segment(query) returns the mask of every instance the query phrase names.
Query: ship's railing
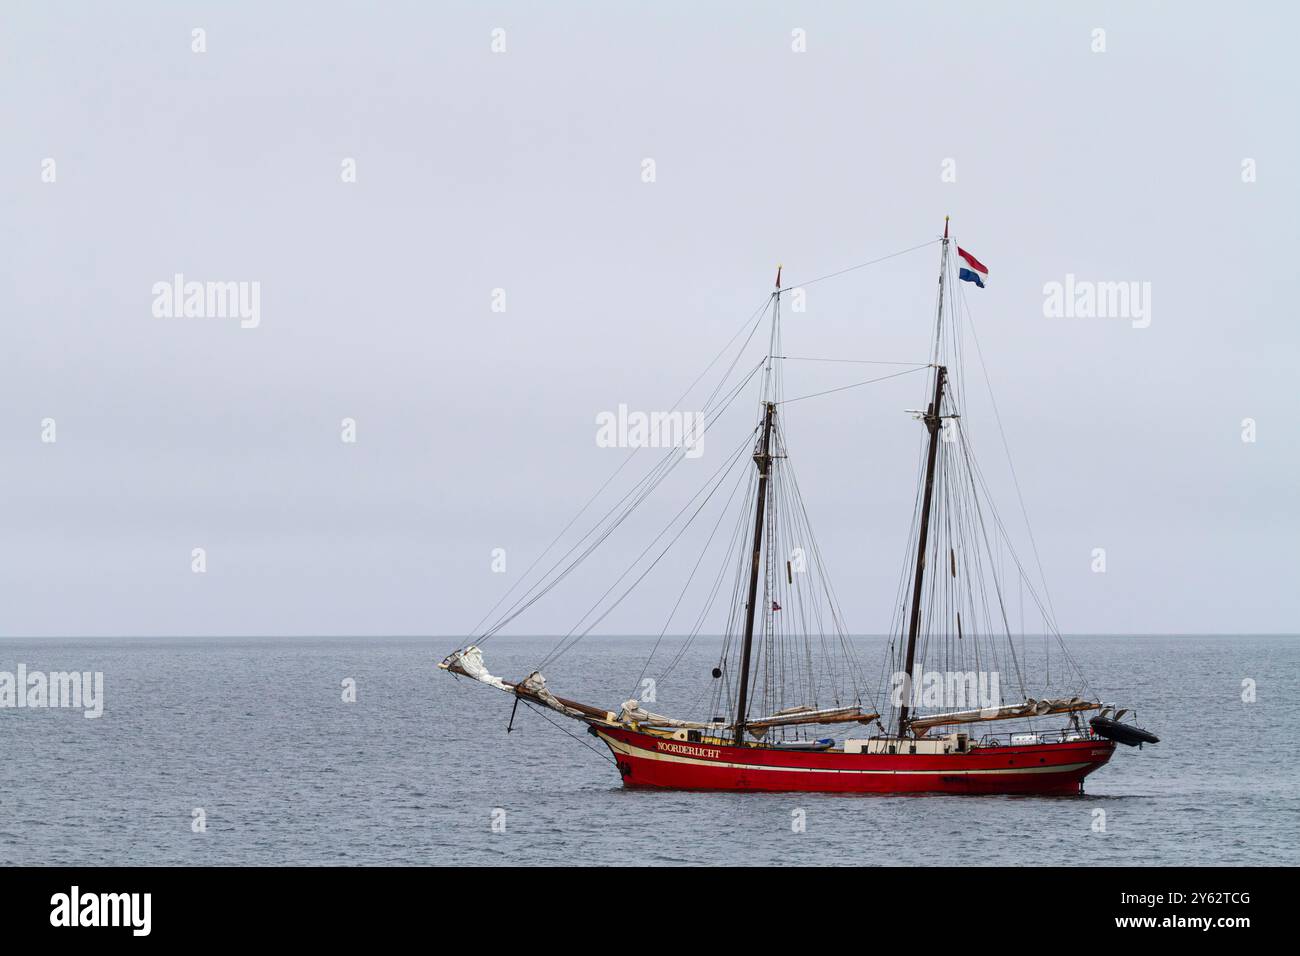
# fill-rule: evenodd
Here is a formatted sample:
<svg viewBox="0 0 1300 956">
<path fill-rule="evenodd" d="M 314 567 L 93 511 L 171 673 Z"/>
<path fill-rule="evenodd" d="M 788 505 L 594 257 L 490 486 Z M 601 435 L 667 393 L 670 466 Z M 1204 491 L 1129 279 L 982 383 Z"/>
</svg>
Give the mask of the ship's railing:
<svg viewBox="0 0 1300 956">
<path fill-rule="evenodd" d="M 1089 731 L 1068 728 L 1055 731 L 1026 731 L 984 734 L 975 744 L 981 747 L 1012 746 L 1024 746 L 1040 744 L 1053 744 L 1095 740 L 1099 739 Z"/>
</svg>

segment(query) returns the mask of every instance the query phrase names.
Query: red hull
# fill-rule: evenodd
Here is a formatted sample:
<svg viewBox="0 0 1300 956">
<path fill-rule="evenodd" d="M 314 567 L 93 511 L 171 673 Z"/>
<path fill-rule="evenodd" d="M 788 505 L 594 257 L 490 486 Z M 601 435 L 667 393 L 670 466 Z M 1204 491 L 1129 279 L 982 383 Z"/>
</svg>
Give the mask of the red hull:
<svg viewBox="0 0 1300 956">
<path fill-rule="evenodd" d="M 1063 743 L 977 748 L 962 754 L 848 754 L 840 752 L 787 751 L 758 747 L 739 747 L 671 740 L 622 728 L 596 727 L 597 733 L 613 752 L 625 786 L 668 789 L 876 793 L 1025 794 L 1079 794 L 1085 777 L 1108 762 L 1116 746 L 1111 740 L 1095 739 Z"/>
</svg>

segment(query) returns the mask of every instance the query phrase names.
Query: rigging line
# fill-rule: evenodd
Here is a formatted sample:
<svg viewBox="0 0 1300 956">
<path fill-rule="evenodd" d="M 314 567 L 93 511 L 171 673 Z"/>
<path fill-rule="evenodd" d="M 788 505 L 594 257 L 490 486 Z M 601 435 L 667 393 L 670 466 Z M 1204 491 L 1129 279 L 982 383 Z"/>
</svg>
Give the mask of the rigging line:
<svg viewBox="0 0 1300 956">
<path fill-rule="evenodd" d="M 545 549 L 538 556 L 518 579 L 471 630 L 471 634 L 478 631 L 483 625 L 517 589 L 528 577 L 536 567 L 563 537 L 572 526 L 590 507 L 599 497 L 608 486 L 630 461 L 638 449 L 634 449 L 632 454 L 627 457 L 614 472 L 587 501 Z M 674 405 L 679 405 L 709 371 L 726 352 L 745 329 L 752 324 L 744 344 L 721 381 L 710 398 L 710 402 L 716 396 L 738 361 L 741 354 L 760 325 L 769 308 L 775 303 L 779 303 L 779 293 L 773 293 L 765 297 L 764 301 L 719 351 L 705 368 L 687 388 L 682 395 Z M 910 248 L 906 249 L 823 276 L 811 280 L 801 285 L 807 285 L 840 275 L 903 255 L 939 241 L 935 239 Z M 512 614 L 508 611 L 508 618 L 500 621 L 485 633 L 482 639 L 486 639 L 496 632 L 518 613 Z M 772 355 L 775 349 L 770 346 L 768 359 L 769 371 Z M 517 607 L 525 598 L 521 598 L 513 607 Z M 541 582 L 534 584 L 530 591 L 539 586 Z M 529 600 L 525 607 L 529 606 L 534 602 Z M 776 322 L 772 332 L 776 333 Z M 563 556 L 560 561 L 564 560 Z"/>
<path fill-rule="evenodd" d="M 698 637 L 721 590 L 724 578 L 730 564 L 730 560 L 724 559 L 721 563 L 712 585 L 707 593 L 708 597 L 684 643 L 675 653 L 661 673 L 660 680 L 666 679 L 684 658 L 696 637 Z M 748 489 L 728 544 L 722 553 L 726 555 L 737 554 L 740 548 L 739 543 L 746 524 L 744 516 L 748 510 L 756 481 L 752 477 Z"/>
<path fill-rule="evenodd" d="M 649 655 L 644 663 L 641 671 L 633 685 L 633 696 L 644 677 L 672 621 L 681 605 L 692 582 L 718 530 L 728 513 L 729 507 L 746 475 L 743 471 L 735 484 L 726 504 L 720 509 L 718 517 L 672 609 Z"/>
<path fill-rule="evenodd" d="M 771 304 L 771 295 L 757 308 L 711 361 L 682 394 L 674 405 L 679 405 L 717 362 L 746 327 L 752 325 L 750 332 L 740 350 L 742 354 L 745 346 L 752 337 Z M 733 369 L 736 361 L 733 361 L 732 366 Z"/>
<path fill-rule="evenodd" d="M 1017 568 L 1022 583 L 1028 583 L 1031 597 L 1043 617 L 1045 633 L 1055 637 L 1067 664 L 1085 692 L 1091 697 L 1092 691 L 1090 683 L 1077 663 L 1056 626 L 1050 606 L 1044 607 L 1032 583 L 1028 581 L 1027 572 L 1020 560 L 1005 526 L 993 503 L 987 482 L 968 442 L 963 441 L 963 445 L 967 449 L 969 462 L 972 467 L 972 480 L 977 478 L 989 501 L 992 517 L 1010 556 Z"/>
<path fill-rule="evenodd" d="M 935 238 L 914 246 L 865 262 L 855 265 L 809 280 L 789 285 L 788 289 L 800 288 L 854 271 L 928 247 L 942 241 L 940 238 Z"/>
<path fill-rule="evenodd" d="M 589 634 L 610 614 L 620 606 L 622 602 L 647 577 L 674 546 L 707 503 L 707 497 L 673 538 L 628 588 L 602 613 L 596 618 L 580 633 L 568 640 L 567 644 L 549 657 L 548 664 L 553 662 L 577 644 L 581 639 Z M 722 483 L 720 481 L 709 495 L 709 499 Z"/>
<path fill-rule="evenodd" d="M 741 595 L 744 582 L 745 560 L 742 555 L 744 548 L 736 547 L 730 552 L 735 556 L 729 564 L 733 569 L 731 595 L 726 606 L 728 613 L 717 665 L 723 673 L 721 679 L 714 682 L 711 697 L 711 714 L 734 712 L 735 700 L 731 678 L 731 670 L 728 663 L 733 642 L 733 637 L 737 637 L 740 629 L 739 614 L 743 599 Z M 750 530 L 747 516 L 757 492 L 758 477 L 756 470 L 751 476 L 746 498 L 742 505 L 742 512 L 738 515 L 736 534 L 732 541 L 742 540 L 744 531 Z"/>
<path fill-rule="evenodd" d="M 810 398 L 818 397 L 833 393 L 856 388 L 920 371 L 932 367 L 929 365 L 919 365 L 919 366 L 899 372 L 865 381 L 805 395 L 783 400 L 777 403 L 782 405 Z"/>
<path fill-rule="evenodd" d="M 714 578 L 712 586 L 707 592 L 708 597 L 696 618 L 686 640 L 661 672 L 660 679 L 665 680 L 681 662 L 700 633 L 722 589 L 722 585 L 727 571 L 733 562 L 724 557 Z M 731 537 L 722 553 L 725 556 L 737 554 L 741 551 L 740 542 L 747 524 L 745 516 L 751 509 L 750 505 L 755 491 L 756 475 L 752 475 L 748 484 L 748 488 L 732 532 Z M 724 643 L 730 631 L 724 630 Z M 725 659 L 725 645 L 721 657 Z M 730 628 L 730 611 L 727 627 Z"/>
<path fill-rule="evenodd" d="M 861 700 L 860 682 L 855 672 L 856 662 L 852 650 L 844 641 L 843 628 L 828 571 L 824 569 L 807 511 L 807 505 L 800 491 L 795 470 L 787 461 L 783 470 L 788 472 L 790 491 L 787 519 L 789 540 L 806 540 L 817 564 L 815 577 L 825 593 L 825 609 L 831 620 L 830 625 L 839 641 L 856 700 Z M 829 691 L 836 705 L 841 704 L 842 678 L 822 611 L 823 603 L 819 600 L 813 583 L 809 583 L 807 597 L 803 597 L 804 583 L 802 574 L 794 586 L 801 614 L 811 606 L 813 622 L 804 621 L 805 640 L 803 645 L 804 657 L 803 663 L 811 689 L 813 702 L 817 703 L 819 671 L 814 669 L 812 623 L 816 625 L 820 660 L 825 662 L 823 668 L 830 685 Z"/>
<path fill-rule="evenodd" d="M 816 357 L 777 355 L 772 358 L 790 361 L 799 361 L 879 365 L 906 366 L 926 365 L 928 363 L 887 361 L 879 360 L 866 360 L 826 357 Z"/>
<path fill-rule="evenodd" d="M 726 476 L 737 463 L 744 460 L 744 454 L 753 435 L 752 431 L 704 485 L 673 517 L 668 524 L 634 560 L 631 564 L 584 614 L 569 632 L 563 636 L 552 651 L 539 663 L 538 667 L 546 666 L 588 634 L 593 628 L 619 605 L 622 601 L 658 563 L 682 535 L 717 490 L 724 484 Z M 707 489 L 708 493 L 694 512 L 661 553 L 634 582 L 632 586 L 584 630 L 573 637 L 587 618 L 596 611 L 603 602 L 689 509 L 694 502 Z"/>
<path fill-rule="evenodd" d="M 966 463 L 966 471 L 971 490 L 971 502 L 978 527 L 990 565 L 995 561 L 975 483 L 975 472 L 972 466 L 974 457 L 970 444 L 964 440 L 961 444 L 961 451 Z M 1010 637 L 1010 626 L 1000 583 L 995 577 L 994 588 L 1004 632 L 1008 635 L 1008 643 L 1012 664 L 1015 669 L 1022 695 L 1025 694 L 1024 679 L 1019 659 L 1016 654 L 1014 641 Z M 996 510 L 990 500 L 989 506 L 996 519 Z M 960 432 L 960 419 L 957 425 Z"/>
<path fill-rule="evenodd" d="M 913 484 L 915 489 L 912 517 L 900 567 L 899 583 L 895 599 L 895 610 L 892 616 L 889 639 L 890 652 L 882 661 L 876 699 L 884 698 L 886 685 L 892 685 L 892 675 L 902 673 L 904 666 L 904 640 L 908 628 L 907 611 L 908 592 L 913 579 L 917 546 L 926 464 L 926 442 L 922 437 L 917 444 L 916 477 Z M 891 693 L 889 697 L 891 713 L 896 714 L 899 707 Z"/>
<path fill-rule="evenodd" d="M 540 590 L 530 596 L 524 604 L 501 621 L 485 636 L 484 640 L 504 627 L 555 588 L 579 565 L 597 549 L 611 536 L 643 501 L 655 490 L 683 458 L 677 458 L 668 469 L 663 470 L 655 480 L 641 492 L 637 498 L 606 528 L 596 527 L 576 543 L 544 577 L 543 581 L 589 537 L 598 529 L 602 532 L 569 565 L 562 570 Z"/>
<path fill-rule="evenodd" d="M 472 634 L 477 633 L 484 624 L 517 589 L 529 576 L 536 567 L 599 497 L 631 461 L 640 447 L 633 450 L 578 511 L 547 546 L 534 560 L 516 581 L 480 619 L 468 633 Z"/>
<path fill-rule="evenodd" d="M 849 677 L 853 683 L 855 694 L 860 698 L 867 681 L 856 654 L 848 642 L 843 612 L 826 563 L 823 559 L 819 542 L 814 532 L 806 500 L 800 488 L 797 472 L 789 458 L 783 461 L 782 472 L 788 472 L 794 501 L 797 506 L 794 519 L 808 543 L 810 552 L 817 569 L 816 577 L 822 591 L 850 672 Z"/>
<path fill-rule="evenodd" d="M 631 461 L 640 448 L 635 448 L 586 502 L 516 581 L 470 630 L 470 634 L 477 633 L 507 599 L 512 595 L 538 565 Z M 741 326 L 723 346 L 711 361 L 673 404 L 674 408 L 680 405 L 695 387 L 726 352 L 745 329 L 751 326 L 749 335 L 723 379 L 728 377 L 771 304 L 770 295 L 745 321 Z M 718 393 L 715 387 L 714 396 Z"/>
<path fill-rule="evenodd" d="M 591 537 L 604 529 L 596 544 L 588 548 L 579 561 L 615 529 L 658 485 L 681 460 L 681 448 L 671 449 L 615 503 L 537 580 L 510 606 L 502 617 L 480 638 L 481 642 L 496 633 L 507 623 L 545 594 L 567 575 L 567 570 L 547 584 L 547 579 L 576 551 Z M 762 367 L 760 363 L 735 387 L 732 394 L 720 408 L 706 409 L 705 414 L 713 416 L 701 433 L 701 437 L 742 390 L 745 384 Z M 607 529 L 606 522 L 631 499 L 633 501 Z"/>
<path fill-rule="evenodd" d="M 546 721 L 590 750 L 597 756 L 617 766 L 616 761 L 609 755 L 599 750 L 588 742 L 553 720 L 542 710 L 536 707 L 527 701 L 523 701 L 526 707 L 542 716 Z"/>
<path fill-rule="evenodd" d="M 1046 578 L 1019 482 L 1017 477 L 999 410 L 993 391 L 991 381 L 984 358 L 969 305 L 963 299 L 962 304 L 983 372 L 995 419 L 997 423 L 1024 521 L 1039 572 L 1048 608 L 1055 620 L 1055 612 Z"/>
<path fill-rule="evenodd" d="M 681 459 L 670 462 L 666 459 L 631 490 L 591 529 L 578 540 L 506 614 L 480 639 L 480 643 L 499 631 L 560 584 L 575 568 L 600 546 L 662 482 Z M 561 566 L 581 545 L 599 531 L 599 535 L 566 567 L 560 570 Z M 629 498 L 633 498 L 620 515 L 606 526 L 605 520 Z"/>
<path fill-rule="evenodd" d="M 1050 627 L 1050 632 L 1059 639 L 1061 636 L 1054 620 L 1049 620 L 1049 608 L 1045 607 L 1028 575 L 1028 571 L 1020 560 L 1009 533 L 996 509 L 992 504 L 993 496 L 982 470 L 972 453 L 971 460 L 975 475 L 984 491 L 985 497 L 989 500 L 992 515 L 1011 559 L 1015 564 L 1022 582 L 1028 584 L 1031 597 L 1043 618 L 1045 626 Z"/>
<path fill-rule="evenodd" d="M 756 318 L 750 328 L 749 333 L 741 345 L 732 361 L 705 403 L 706 410 L 715 401 L 719 392 L 730 378 L 732 373 L 747 349 L 772 304 L 775 300 L 774 295 L 768 299 L 768 304 L 759 310 Z"/>
<path fill-rule="evenodd" d="M 684 459 L 685 453 L 682 447 L 674 447 L 581 537 L 532 585 L 480 639 L 480 643 L 498 632 L 552 590 L 579 564 L 604 542 Z M 703 437 L 749 381 L 762 367 L 761 362 L 734 387 L 725 403 L 709 412 L 714 417 L 705 424 L 698 437 Z M 598 535 L 573 562 L 557 574 L 557 569 L 593 535 Z M 605 522 L 629 500 L 633 499 L 607 527 Z M 553 573 L 558 575 L 547 582 Z"/>
<path fill-rule="evenodd" d="M 649 572 L 685 532 L 720 488 L 724 486 L 728 477 L 737 464 L 745 460 L 745 453 L 755 432 L 750 432 L 709 479 L 673 517 L 668 523 L 640 553 L 632 563 L 579 620 L 562 640 L 569 638 L 577 632 L 589 615 L 595 612 L 606 597 L 627 577 L 655 546 L 689 510 L 692 504 L 704 493 L 704 497 L 694 511 L 672 538 L 664 550 L 636 580 L 631 588 L 575 638 L 572 643 L 591 632 L 595 625 L 612 611 Z M 735 487 L 728 499 L 728 504 L 734 495 Z M 549 654 L 544 663 L 552 659 Z"/>
<path fill-rule="evenodd" d="M 605 540 L 666 477 L 680 459 L 674 459 L 677 448 L 668 452 L 650 471 L 633 485 L 619 500 L 533 583 L 479 639 L 480 644 L 487 640 L 557 585 L 580 562 Z M 566 560 L 596 533 L 600 532 L 594 543 L 587 546 L 586 550 L 564 570 L 559 570 Z M 611 518 L 621 507 L 623 512 L 610 522 Z"/>
</svg>

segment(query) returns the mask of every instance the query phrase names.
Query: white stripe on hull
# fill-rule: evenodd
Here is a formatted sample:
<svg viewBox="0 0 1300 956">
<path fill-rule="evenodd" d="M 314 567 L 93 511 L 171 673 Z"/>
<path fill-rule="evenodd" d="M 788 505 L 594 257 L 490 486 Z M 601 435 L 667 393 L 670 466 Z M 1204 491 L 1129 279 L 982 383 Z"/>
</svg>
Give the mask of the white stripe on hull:
<svg viewBox="0 0 1300 956">
<path fill-rule="evenodd" d="M 703 760 L 648 750 L 621 742 L 600 732 L 600 737 L 619 755 L 642 759 L 726 769 L 803 773 L 876 775 L 929 775 L 954 776 L 995 774 L 1008 776 L 1042 773 L 1068 773 L 1090 766 L 1093 762 L 1087 762 L 1057 765 L 977 769 L 889 770 L 820 768 L 816 767 L 795 767 Z"/>
</svg>

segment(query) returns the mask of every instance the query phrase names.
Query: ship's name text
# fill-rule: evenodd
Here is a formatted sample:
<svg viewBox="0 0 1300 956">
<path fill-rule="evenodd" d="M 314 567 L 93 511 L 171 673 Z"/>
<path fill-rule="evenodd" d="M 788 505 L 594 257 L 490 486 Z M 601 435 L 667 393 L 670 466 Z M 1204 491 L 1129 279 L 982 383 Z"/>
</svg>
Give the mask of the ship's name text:
<svg viewBox="0 0 1300 956">
<path fill-rule="evenodd" d="M 685 746 L 680 744 L 658 741 L 657 748 L 662 751 L 710 759 L 717 759 L 720 755 L 720 750 Z"/>
</svg>

